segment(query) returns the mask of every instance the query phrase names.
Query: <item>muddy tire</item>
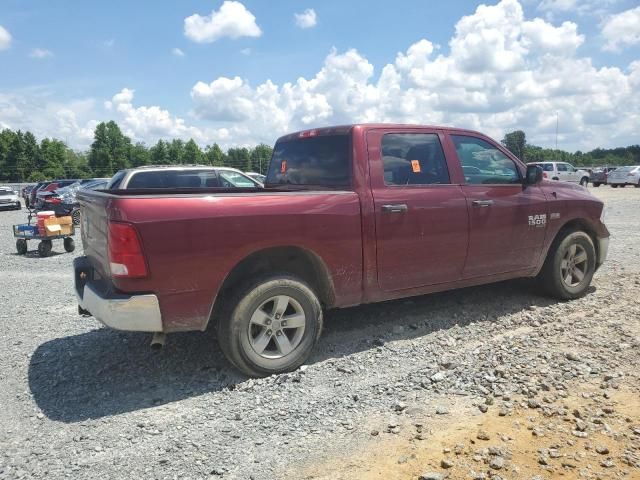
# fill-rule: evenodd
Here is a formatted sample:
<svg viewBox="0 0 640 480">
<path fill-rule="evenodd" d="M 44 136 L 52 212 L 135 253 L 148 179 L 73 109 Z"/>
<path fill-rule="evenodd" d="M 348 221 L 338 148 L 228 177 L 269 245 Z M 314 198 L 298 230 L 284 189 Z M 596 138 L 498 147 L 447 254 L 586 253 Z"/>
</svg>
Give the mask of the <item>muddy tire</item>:
<svg viewBox="0 0 640 480">
<path fill-rule="evenodd" d="M 596 254 L 594 245 L 589 235 L 581 231 L 561 232 L 551 246 L 542 269 L 538 277 L 539 284 L 548 295 L 563 300 L 569 300 L 579 298 L 585 295 L 595 272 L 596 260 Z"/>
<path fill-rule="evenodd" d="M 264 278 L 241 289 L 239 295 L 226 301 L 226 306 L 222 308 L 217 328 L 218 341 L 223 352 L 230 362 L 247 375 L 254 377 L 261 377 L 294 370 L 304 363 L 311 354 L 320 336 L 323 323 L 322 307 L 317 296 L 309 286 L 299 279 L 285 274 Z"/>
</svg>

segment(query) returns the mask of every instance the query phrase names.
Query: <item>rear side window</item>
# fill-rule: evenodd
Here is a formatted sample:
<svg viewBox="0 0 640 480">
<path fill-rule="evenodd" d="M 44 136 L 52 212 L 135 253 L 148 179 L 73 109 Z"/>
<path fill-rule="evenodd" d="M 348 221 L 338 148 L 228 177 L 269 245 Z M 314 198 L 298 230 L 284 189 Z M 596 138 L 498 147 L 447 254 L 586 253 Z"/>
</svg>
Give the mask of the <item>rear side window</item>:
<svg viewBox="0 0 640 480">
<path fill-rule="evenodd" d="M 157 171 L 142 171 L 134 173 L 127 184 L 126 189 L 147 189 L 184 188 L 198 188 L 215 187 L 219 186 L 217 175 L 214 170 L 161 170 Z"/>
<path fill-rule="evenodd" d="M 384 177 L 385 185 L 415 185 L 446 184 L 450 183 L 449 174 L 443 150 L 437 134 L 392 133 L 384 135 L 382 139 L 382 157 L 384 168 Z"/>
<path fill-rule="evenodd" d="M 265 183 L 271 185 L 300 185 L 345 187 L 351 185 L 350 140 L 350 135 L 323 135 L 315 137 L 309 137 L 276 143 Z"/>
<path fill-rule="evenodd" d="M 454 143 L 458 157 L 462 165 L 466 183 L 469 184 L 516 184 L 521 182 L 520 174 L 514 162 L 494 146 L 484 140 L 475 137 L 460 135 L 452 135 L 451 137 Z"/>
<path fill-rule="evenodd" d="M 126 174 L 126 172 L 125 171 L 121 171 L 116 173 L 108 183 L 106 188 L 109 189 L 115 190 L 119 189 L 122 181 Z"/>
<path fill-rule="evenodd" d="M 538 164 L 542 167 L 543 171 L 547 171 L 547 172 L 555 170 L 553 164 L 549 163 L 545 163 L 543 164 Z"/>
</svg>

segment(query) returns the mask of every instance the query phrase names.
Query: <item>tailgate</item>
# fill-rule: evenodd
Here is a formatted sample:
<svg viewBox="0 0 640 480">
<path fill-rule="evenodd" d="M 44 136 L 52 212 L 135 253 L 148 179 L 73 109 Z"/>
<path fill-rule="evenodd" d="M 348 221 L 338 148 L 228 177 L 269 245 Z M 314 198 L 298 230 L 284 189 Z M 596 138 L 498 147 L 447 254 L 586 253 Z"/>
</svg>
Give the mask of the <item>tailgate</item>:
<svg viewBox="0 0 640 480">
<path fill-rule="evenodd" d="M 109 206 L 112 200 L 110 195 L 94 191 L 80 191 L 77 196 L 78 203 L 80 204 L 81 216 L 81 236 L 85 255 L 89 258 L 91 264 L 99 273 L 103 278 L 109 278 L 110 274 L 108 254 L 108 230 Z"/>
</svg>

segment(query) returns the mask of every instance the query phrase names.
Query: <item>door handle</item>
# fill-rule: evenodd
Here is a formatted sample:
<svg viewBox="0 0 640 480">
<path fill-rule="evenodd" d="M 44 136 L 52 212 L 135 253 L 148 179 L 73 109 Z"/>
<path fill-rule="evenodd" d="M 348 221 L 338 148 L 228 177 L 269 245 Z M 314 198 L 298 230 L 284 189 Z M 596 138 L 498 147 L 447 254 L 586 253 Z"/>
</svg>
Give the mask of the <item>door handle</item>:
<svg viewBox="0 0 640 480">
<path fill-rule="evenodd" d="M 474 200 L 471 204 L 475 207 L 489 207 L 493 205 L 494 201 L 492 200 Z"/>
<path fill-rule="evenodd" d="M 382 205 L 381 209 L 383 212 L 392 213 L 402 213 L 407 211 L 409 207 L 405 204 L 384 204 L 386 205 Z"/>
</svg>

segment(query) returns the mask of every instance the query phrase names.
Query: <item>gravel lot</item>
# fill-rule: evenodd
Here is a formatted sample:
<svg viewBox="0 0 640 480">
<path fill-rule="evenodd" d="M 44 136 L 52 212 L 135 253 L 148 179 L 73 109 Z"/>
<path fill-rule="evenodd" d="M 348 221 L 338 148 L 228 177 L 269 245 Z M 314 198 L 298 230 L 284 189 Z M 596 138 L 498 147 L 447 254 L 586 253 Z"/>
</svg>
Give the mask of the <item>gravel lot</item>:
<svg viewBox="0 0 640 480">
<path fill-rule="evenodd" d="M 71 267 L 72 254 L 60 253 L 48 258 L 16 255 L 10 225 L 24 220 L 25 212 L 0 212 L 0 321 L 3 347 L 0 354 L 0 478 L 289 478 L 515 478 L 640 478 L 640 257 L 640 190 L 602 187 L 591 191 L 607 203 L 607 224 L 612 234 L 608 263 L 596 274 L 591 292 L 583 299 L 562 304 L 534 294 L 530 281 L 516 281 L 327 313 L 325 332 L 313 361 L 295 373 L 248 381 L 228 366 L 210 333 L 171 334 L 160 353 L 149 350 L 150 335 L 115 332 L 101 327 L 94 319 L 78 317 L 73 295 Z M 54 252 L 64 252 L 61 242 L 54 242 Z"/>
</svg>

